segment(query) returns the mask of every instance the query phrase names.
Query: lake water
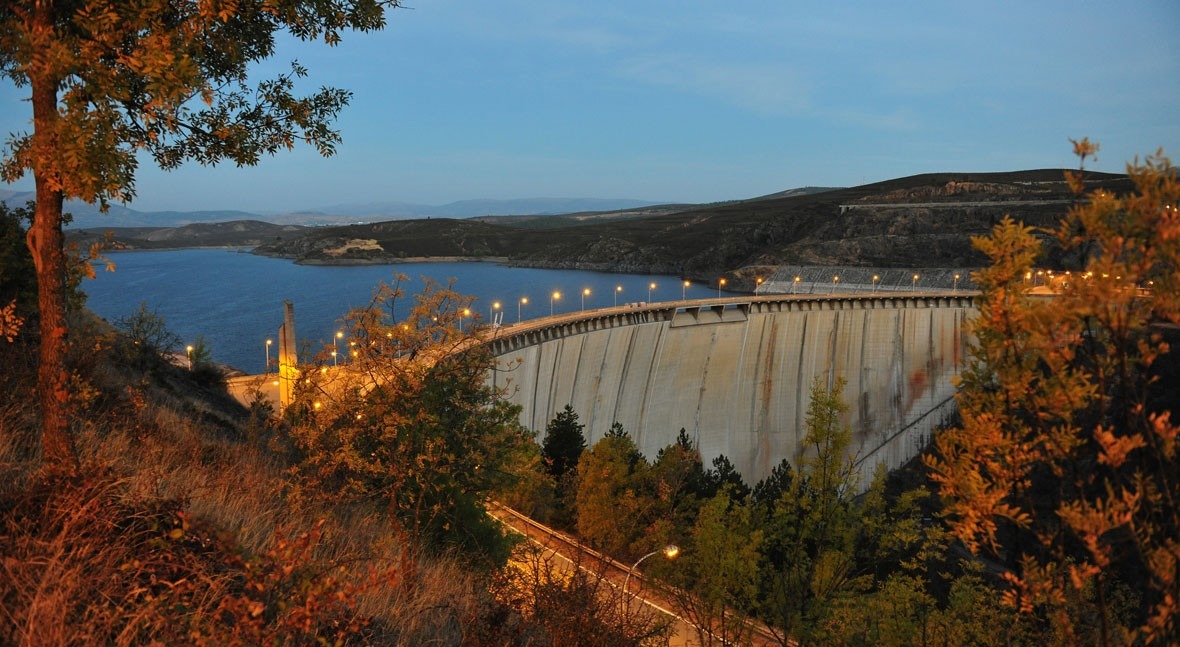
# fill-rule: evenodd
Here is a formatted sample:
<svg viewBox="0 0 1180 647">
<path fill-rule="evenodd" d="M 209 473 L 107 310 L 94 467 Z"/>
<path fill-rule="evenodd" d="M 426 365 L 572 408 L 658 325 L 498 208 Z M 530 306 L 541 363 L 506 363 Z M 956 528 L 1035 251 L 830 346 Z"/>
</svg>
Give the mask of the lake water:
<svg viewBox="0 0 1180 647">
<path fill-rule="evenodd" d="M 488 263 L 444 262 L 370 266 L 306 266 L 286 260 L 254 255 L 242 250 L 193 249 L 112 254 L 117 269 L 112 274 L 97 267 L 98 278 L 84 282 L 89 308 L 112 323 L 135 312 L 142 302 L 165 319 L 167 327 L 187 343 L 203 335 L 215 360 L 251 373 L 262 373 L 267 358 L 266 339 L 276 340 L 270 350 L 272 361 L 277 353 L 277 330 L 282 321 L 284 300 L 293 301 L 299 340 L 329 343 L 348 310 L 368 305 L 379 282 L 391 282 L 397 272 L 411 277 L 406 289 L 409 294 L 421 291 L 424 276 L 444 284 L 453 277 L 455 291 L 478 299 L 471 308 L 487 321 L 491 303 L 501 302 L 504 323 L 516 322 L 520 299 L 527 296 L 529 303 L 519 308 L 523 319 L 550 315 L 550 295 L 557 291 L 563 296 L 552 304 L 554 313 L 574 312 L 582 308 L 582 290 L 592 290 L 585 300 L 586 309 L 612 306 L 618 285 L 617 303 L 649 301 L 649 284 L 657 284 L 650 294 L 650 302 L 680 300 L 683 282 L 678 277 L 517 268 Z M 684 290 L 688 299 L 717 296 L 717 288 L 694 283 Z M 399 300 L 398 318 L 404 315 L 405 300 Z"/>
</svg>

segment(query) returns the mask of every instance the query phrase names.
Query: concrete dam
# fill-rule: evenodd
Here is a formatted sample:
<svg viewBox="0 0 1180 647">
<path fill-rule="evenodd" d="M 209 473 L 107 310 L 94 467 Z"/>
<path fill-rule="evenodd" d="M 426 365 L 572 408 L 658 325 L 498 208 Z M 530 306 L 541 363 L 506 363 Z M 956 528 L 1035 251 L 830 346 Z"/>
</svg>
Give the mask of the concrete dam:
<svg viewBox="0 0 1180 647">
<path fill-rule="evenodd" d="M 615 422 L 621 423 L 648 459 L 676 439 L 681 427 L 697 442 L 707 468 L 716 456 L 725 454 L 751 485 L 764 478 L 784 458 L 796 465 L 802 453 L 810 388 L 817 377 L 830 385 L 838 376 L 846 379 L 847 422 L 853 430 L 852 449 L 865 488 L 879 463 L 891 469 L 906 463 L 925 447 L 933 430 L 955 411 L 953 379 L 963 365 L 966 349 L 966 324 L 976 311 L 970 293 L 894 293 L 829 296 L 780 295 L 634 305 L 553 317 L 499 329 L 488 343 L 497 362 L 491 379 L 509 401 L 522 406 L 521 423 L 539 433 L 568 403 L 579 414 L 589 445 L 601 438 Z"/>
</svg>

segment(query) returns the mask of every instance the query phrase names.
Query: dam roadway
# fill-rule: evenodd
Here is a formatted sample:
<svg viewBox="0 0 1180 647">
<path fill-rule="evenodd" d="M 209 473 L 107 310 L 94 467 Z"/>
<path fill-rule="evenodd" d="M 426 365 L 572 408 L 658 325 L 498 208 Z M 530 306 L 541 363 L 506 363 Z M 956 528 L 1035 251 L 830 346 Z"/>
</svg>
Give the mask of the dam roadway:
<svg viewBox="0 0 1180 647">
<path fill-rule="evenodd" d="M 676 439 L 682 427 L 697 444 L 707 467 L 718 456 L 725 454 L 750 485 L 764 478 L 784 458 L 796 466 L 802 453 L 811 384 L 817 379 L 830 386 L 836 378 L 845 378 L 844 400 L 850 407 L 845 419 L 854 432 L 851 450 L 866 488 L 878 463 L 892 470 L 914 457 L 925 447 L 932 432 L 955 411 L 953 379 L 963 365 L 967 347 L 966 324 L 975 314 L 974 293 L 944 291 L 917 293 L 859 293 L 832 295 L 771 295 L 626 305 L 543 318 L 498 328 L 484 338 L 496 361 L 490 379 L 512 403 L 522 406 L 521 423 L 543 435 L 546 424 L 568 404 L 578 413 L 589 446 L 603 436 L 618 421 L 649 460 Z"/>
</svg>

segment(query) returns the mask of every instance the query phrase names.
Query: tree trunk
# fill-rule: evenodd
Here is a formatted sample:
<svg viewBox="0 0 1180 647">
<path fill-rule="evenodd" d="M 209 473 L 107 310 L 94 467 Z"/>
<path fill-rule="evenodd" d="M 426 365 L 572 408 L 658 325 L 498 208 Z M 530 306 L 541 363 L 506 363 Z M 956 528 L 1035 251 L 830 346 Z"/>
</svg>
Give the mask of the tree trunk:
<svg viewBox="0 0 1180 647">
<path fill-rule="evenodd" d="M 62 222 L 63 194 L 56 164 L 57 120 L 57 83 L 53 73 L 34 62 L 30 75 L 34 120 L 33 149 L 33 169 L 37 199 L 34 220 L 27 234 L 27 243 L 33 259 L 37 276 L 40 331 L 40 348 L 38 370 L 38 395 L 40 412 L 44 471 L 61 474 L 75 474 L 78 469 L 78 458 L 68 426 L 70 401 L 65 360 L 68 342 L 65 312 L 65 288 L 66 270 Z M 33 33 L 52 29 L 54 8 L 50 2 L 38 2 L 35 10 Z"/>
<path fill-rule="evenodd" d="M 27 241 L 35 262 L 38 281 L 38 299 L 40 326 L 40 347 L 38 371 L 38 394 L 40 411 L 43 454 L 46 469 L 58 473 L 75 473 L 78 466 L 77 456 L 68 427 L 69 396 L 65 358 L 68 343 L 65 316 L 64 284 L 65 272 L 62 225 L 62 192 L 43 188 L 46 183 L 37 178 L 37 202 L 34 222 L 28 233 Z"/>
</svg>

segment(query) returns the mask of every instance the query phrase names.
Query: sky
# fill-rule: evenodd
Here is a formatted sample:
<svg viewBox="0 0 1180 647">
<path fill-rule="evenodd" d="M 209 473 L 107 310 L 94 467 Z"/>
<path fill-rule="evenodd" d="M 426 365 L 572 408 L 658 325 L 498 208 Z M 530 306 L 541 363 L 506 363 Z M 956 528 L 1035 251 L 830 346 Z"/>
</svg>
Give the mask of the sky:
<svg viewBox="0 0 1180 647">
<path fill-rule="evenodd" d="M 1102 145 L 1093 169 L 1121 173 L 1130 160 L 1163 151 L 1180 160 L 1180 3 L 1175 0 L 983 2 L 700 0 L 404 0 L 406 7 L 388 13 L 386 30 L 369 34 L 347 34 L 337 47 L 284 39 L 277 56 L 255 70 L 259 79 L 285 71 L 292 58 L 310 69 L 307 91 L 326 85 L 352 90 L 352 102 L 337 122 L 344 140 L 334 157 L 323 159 L 307 146 L 264 159 L 254 168 L 188 166 L 164 173 L 144 157 L 136 179 L 134 208 L 142 211 L 234 209 L 266 213 L 388 200 L 437 205 L 465 199 L 616 198 L 693 203 L 748 198 L 804 186 L 850 186 L 926 172 L 1075 167 L 1070 138 L 1088 137 Z M 27 89 L 0 84 L 0 134 L 31 129 Z M 8 188 L 32 189 L 31 178 Z"/>
</svg>

